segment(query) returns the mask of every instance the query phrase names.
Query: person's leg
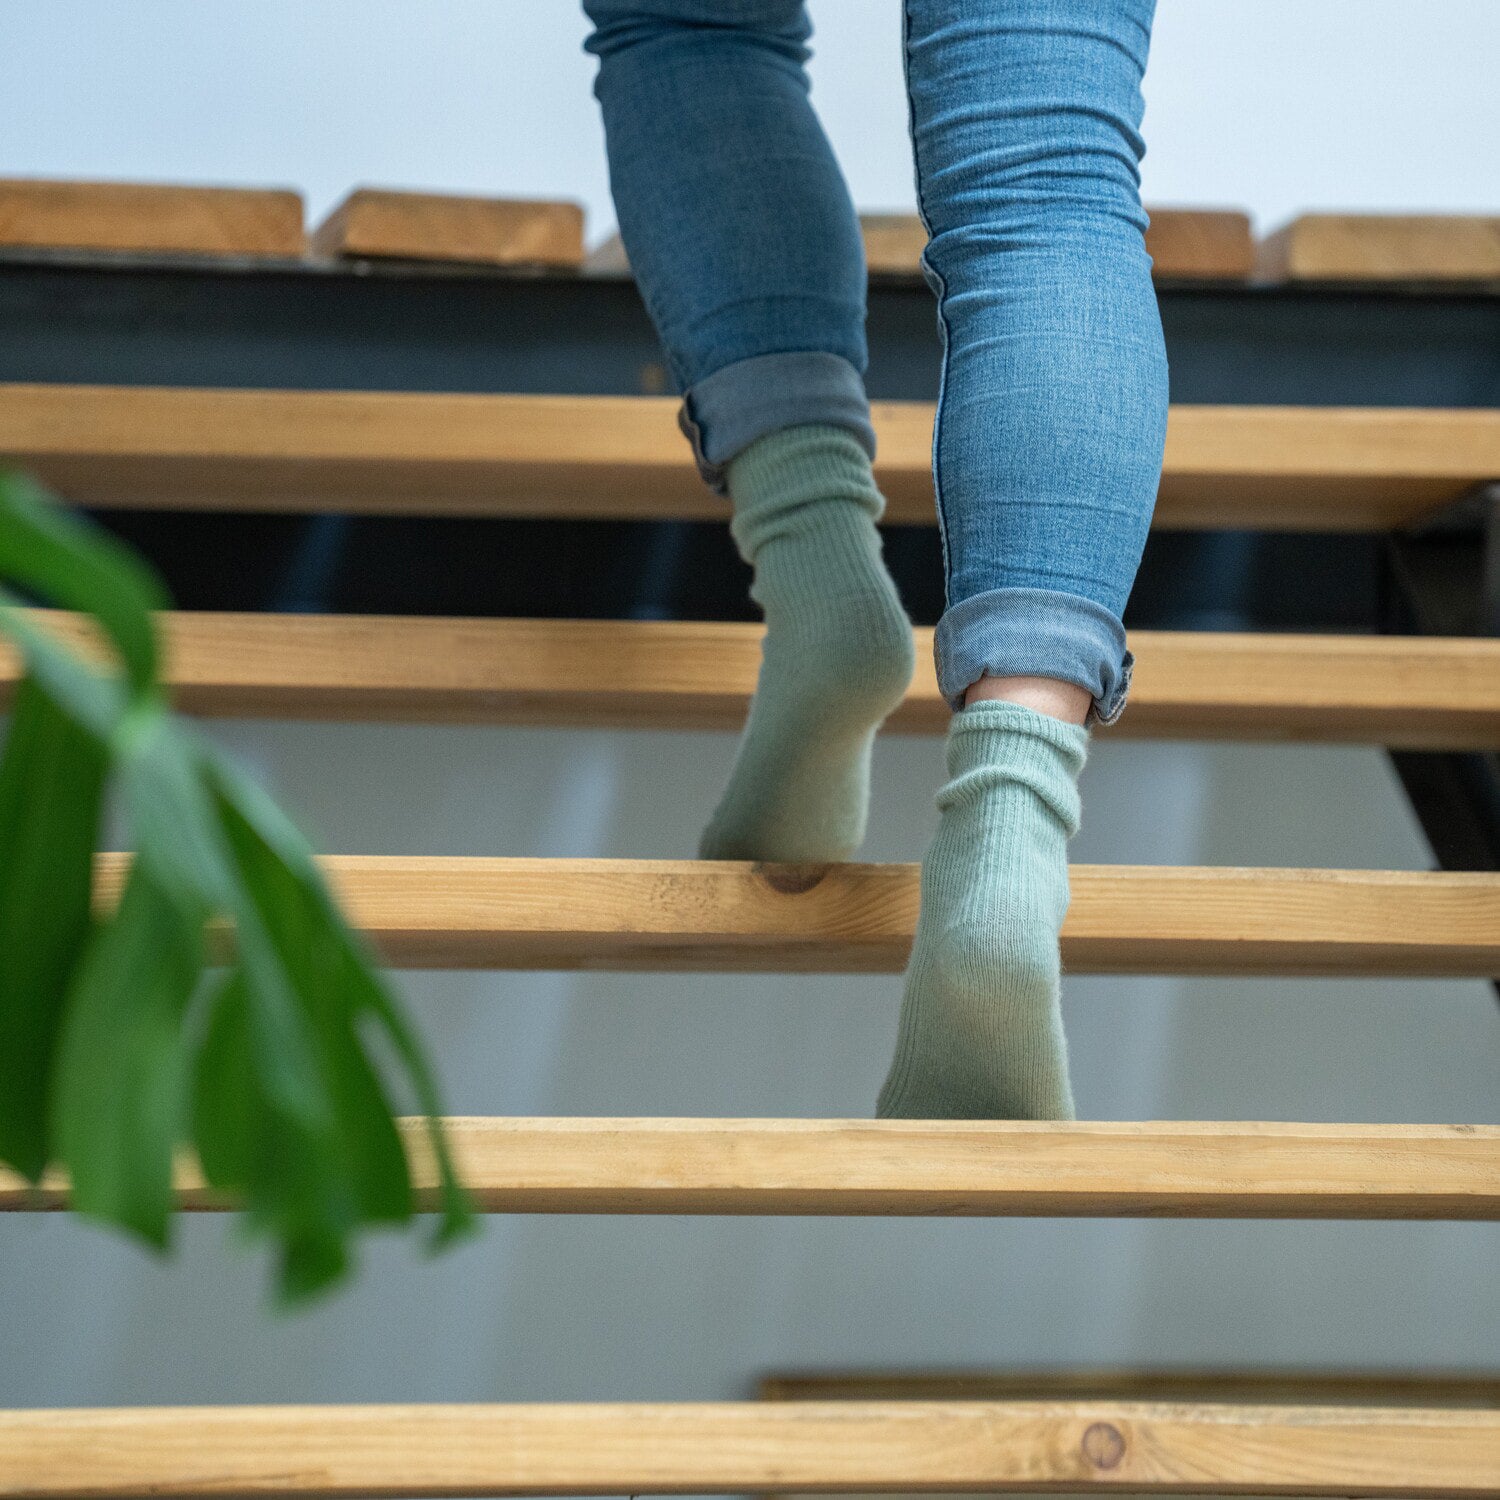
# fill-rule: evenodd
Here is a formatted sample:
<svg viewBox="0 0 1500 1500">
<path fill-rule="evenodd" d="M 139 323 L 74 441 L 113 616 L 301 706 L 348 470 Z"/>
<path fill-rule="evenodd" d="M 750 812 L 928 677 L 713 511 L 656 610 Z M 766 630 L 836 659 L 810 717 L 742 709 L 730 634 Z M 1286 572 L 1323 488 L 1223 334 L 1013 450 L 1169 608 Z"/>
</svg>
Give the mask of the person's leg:
<svg viewBox="0 0 1500 1500">
<path fill-rule="evenodd" d="M 755 573 L 752 595 L 765 611 L 767 631 L 757 692 L 727 791 L 701 842 L 704 857 L 809 860 L 846 858 L 864 835 L 871 742 L 877 726 L 901 698 L 912 671 L 910 629 L 882 560 L 876 524 L 884 504 L 871 476 L 874 441 L 863 384 L 865 272 L 858 224 L 837 164 L 809 102 L 805 64 L 810 29 L 801 0 L 585 0 L 595 30 L 587 46 L 601 59 L 596 89 L 605 122 L 612 186 L 627 254 L 685 399 L 681 418 L 706 481 L 732 499 L 735 542 Z"/>
<path fill-rule="evenodd" d="M 1167 404 L 1166 363 L 1138 196 L 1141 92 L 1153 0 L 1018 0 L 978 7 L 956 0 L 906 0 L 906 60 L 920 203 L 931 236 L 923 264 L 937 294 L 946 354 L 934 459 L 949 599 L 936 639 L 939 684 L 954 710 L 938 832 L 923 864 L 921 915 L 908 974 L 897 1051 L 878 1109 L 889 1116 L 1069 1118 L 1073 1112 L 1059 994 L 1058 932 L 1068 903 L 1066 843 L 1078 825 L 1077 779 L 1087 752 L 1087 722 L 1112 722 L 1123 708 L 1131 667 L 1121 617 L 1143 547 L 1159 478 Z"/>
</svg>

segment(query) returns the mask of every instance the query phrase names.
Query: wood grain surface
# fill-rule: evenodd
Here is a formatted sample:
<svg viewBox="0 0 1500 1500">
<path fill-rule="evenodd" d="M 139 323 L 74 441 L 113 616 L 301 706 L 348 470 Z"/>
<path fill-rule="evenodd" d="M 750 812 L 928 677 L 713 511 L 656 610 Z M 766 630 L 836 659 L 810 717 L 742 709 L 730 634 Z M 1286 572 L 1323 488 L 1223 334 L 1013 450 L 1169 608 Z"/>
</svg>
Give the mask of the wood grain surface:
<svg viewBox="0 0 1500 1500">
<path fill-rule="evenodd" d="M 1500 216 L 1336 214 L 1316 213 L 1299 217 L 1266 238 L 1258 248 L 1257 273 L 1265 279 L 1314 282 L 1445 283 L 1500 283 Z"/>
<path fill-rule="evenodd" d="M 182 254 L 200 256 L 290 258 L 301 256 L 305 247 L 303 200 L 294 191 L 19 179 L 0 180 L 0 247 Z"/>
<path fill-rule="evenodd" d="M 1413 1125 L 1252 1122 L 1066 1122 L 761 1119 L 461 1118 L 447 1122 L 458 1168 L 478 1207 L 488 1213 L 620 1213 L 994 1217 L 1003 1216 L 1489 1220 L 1500 1218 L 1500 1125 Z M 66 1184 L 53 1178 L 37 1188 L 0 1174 L 0 1210 L 66 1209 Z M 435 1208 L 434 1178 L 420 1121 L 407 1123 L 420 1207 Z M 185 1169 L 177 1200 L 184 1209 L 219 1212 L 231 1206 Z"/>
<path fill-rule="evenodd" d="M 1500 1414 L 1420 1409 L 1075 1402 L 811 1402 L 631 1405 L 219 1407 L 0 1412 L 0 1496 L 20 1500 L 153 1495 L 244 1496 L 455 1496 L 873 1490 L 1025 1492 L 1051 1488 L 1120 1493 L 1435 1496 L 1493 1495 L 1500 1480 Z"/>
<path fill-rule="evenodd" d="M 322 865 L 350 915 L 389 965 L 405 968 L 732 972 L 900 972 L 907 960 L 918 908 L 918 866 L 902 864 L 759 865 L 725 861 L 336 855 Z M 1247 975 L 1500 976 L 1500 873 L 1074 865 L 1069 872 L 1073 899 L 1061 934 L 1064 965 L 1071 972 Z M 124 855 L 99 859 L 98 897 L 105 907 L 115 900 L 129 863 Z"/>
<path fill-rule="evenodd" d="M 312 250 L 327 257 L 392 258 L 514 267 L 578 268 L 583 262 L 583 209 L 576 203 L 552 200 L 536 201 L 459 196 L 360 188 L 349 194 L 312 234 Z"/>
<path fill-rule="evenodd" d="M 82 503 L 172 509 L 428 514 L 727 519 L 725 504 L 701 483 L 677 426 L 674 398 L 335 392 L 0 384 L 0 460 L 27 468 L 66 497 Z M 1168 529 L 1239 527 L 1267 530 L 1376 531 L 1411 522 L 1500 475 L 1500 410 L 1186 406 L 1171 411 L 1155 525 Z M 931 404 L 883 402 L 872 410 L 882 455 L 876 466 L 892 522 L 932 522 Z"/>
<path fill-rule="evenodd" d="M 759 669 L 762 627 L 746 623 L 184 613 L 163 616 L 169 685 L 181 709 L 206 716 L 731 730 L 743 723 Z M 1356 742 L 1403 748 L 1500 748 L 1500 639 L 1133 631 L 1136 665 L 1127 714 L 1100 734 L 1108 737 Z M 930 628 L 917 630 L 917 675 L 886 727 L 896 732 L 942 733 L 950 711 L 937 691 Z M 79 648 L 90 650 L 94 635 L 80 620 L 60 612 L 36 611 L 33 618 Z M 13 650 L 0 642 L 0 704 L 13 691 L 21 666 Z"/>
</svg>

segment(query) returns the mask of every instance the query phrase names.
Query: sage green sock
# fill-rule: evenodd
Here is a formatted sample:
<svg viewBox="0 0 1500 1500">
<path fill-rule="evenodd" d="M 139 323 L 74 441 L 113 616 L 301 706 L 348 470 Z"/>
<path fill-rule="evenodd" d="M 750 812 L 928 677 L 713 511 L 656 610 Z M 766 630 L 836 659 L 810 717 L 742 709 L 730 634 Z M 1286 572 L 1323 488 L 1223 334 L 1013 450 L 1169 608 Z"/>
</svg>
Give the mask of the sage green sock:
<svg viewBox="0 0 1500 1500">
<path fill-rule="evenodd" d="M 766 627 L 758 684 L 727 789 L 700 842 L 702 858 L 829 862 L 849 856 L 863 839 L 868 805 L 870 756 L 875 730 L 903 697 L 914 667 L 911 628 L 883 560 L 876 522 L 884 506 L 867 457 L 854 435 L 837 426 L 805 425 L 766 435 L 732 460 L 727 475 L 735 512 L 731 529 L 741 555 L 755 570 L 751 595 L 764 611 Z"/>
<path fill-rule="evenodd" d="M 1080 822 L 1077 782 L 1087 751 L 1087 730 L 1013 703 L 987 700 L 960 711 L 951 723 L 947 749 L 949 780 L 938 794 L 939 828 L 922 866 L 920 914 L 905 987 L 896 1054 L 877 1106 L 880 1117 L 1069 1120 L 1074 1114 L 1061 1012 L 1058 937 L 1069 899 L 1066 845 Z"/>
</svg>

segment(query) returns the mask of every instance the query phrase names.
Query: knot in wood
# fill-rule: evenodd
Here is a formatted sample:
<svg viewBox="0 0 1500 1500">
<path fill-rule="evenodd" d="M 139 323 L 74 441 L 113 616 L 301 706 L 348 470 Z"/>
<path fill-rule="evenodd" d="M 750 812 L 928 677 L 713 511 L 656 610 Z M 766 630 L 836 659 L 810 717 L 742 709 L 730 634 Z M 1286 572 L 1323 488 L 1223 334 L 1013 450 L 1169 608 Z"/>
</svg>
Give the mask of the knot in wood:
<svg viewBox="0 0 1500 1500">
<path fill-rule="evenodd" d="M 1081 1448 L 1084 1459 L 1092 1466 L 1099 1469 L 1113 1469 L 1122 1461 L 1126 1447 L 1125 1438 L 1117 1427 L 1107 1422 L 1097 1422 L 1090 1425 L 1083 1434 Z"/>
</svg>

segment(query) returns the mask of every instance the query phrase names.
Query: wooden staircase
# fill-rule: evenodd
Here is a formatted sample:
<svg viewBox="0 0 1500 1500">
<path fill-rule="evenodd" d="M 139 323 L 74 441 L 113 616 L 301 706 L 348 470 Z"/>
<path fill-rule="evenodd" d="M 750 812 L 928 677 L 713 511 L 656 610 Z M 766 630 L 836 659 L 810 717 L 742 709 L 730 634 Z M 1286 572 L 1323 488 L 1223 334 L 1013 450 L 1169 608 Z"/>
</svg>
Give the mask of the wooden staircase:
<svg viewBox="0 0 1500 1500">
<path fill-rule="evenodd" d="M 671 1405 L 419 1406 L 22 1410 L 0 1413 L 0 1497 L 479 1495 L 628 1493 L 1097 1490 L 1112 1493 L 1457 1496 L 1500 1495 L 1500 1410 L 1449 1406 L 1081 1397 L 895 1400 L 859 1399 Z M 862 1120 L 490 1118 L 449 1122 L 461 1169 L 485 1212 L 1500 1220 L 1500 1125 L 884 1122 Z M 78 504 L 175 509 L 680 519 L 724 514 L 695 479 L 666 399 L 166 388 L 16 383 L 0 386 L 0 462 L 21 462 Z M 332 880 L 388 962 L 409 967 L 871 973 L 901 969 L 917 914 L 912 866 L 757 866 L 711 862 L 368 857 L 328 859 Z M 758 663 L 758 628 L 724 623 L 193 614 L 167 619 L 172 686 L 185 710 L 215 716 L 730 729 L 742 719 Z M 1500 976 L 1500 876 L 1486 873 L 1077 867 L 1063 958 L 1077 973 Z M 1500 749 L 1500 640 L 1139 632 L 1133 706 L 1114 734 L 1166 738 L 1357 742 L 1411 751 Z M 1500 475 L 1500 415 L 1492 410 L 1195 406 L 1173 409 L 1158 527 L 1380 532 L 1426 519 Z M 930 520 L 930 405 L 880 403 L 881 478 L 897 523 Z M 937 734 L 945 722 L 922 633 L 919 674 L 891 729 Z M 66 1189 L 0 1178 L 0 1210 L 65 1210 Z M 185 1171 L 179 1199 L 187 1210 L 228 1209 Z M 100 858 L 100 901 L 118 892 L 124 858 Z M 420 1134 L 410 1144 L 425 1203 L 433 1183 Z M 51 626 L 86 641 L 77 620 L 51 615 Z M 17 664 L 0 658 L 0 692 L 15 684 Z"/>
</svg>

